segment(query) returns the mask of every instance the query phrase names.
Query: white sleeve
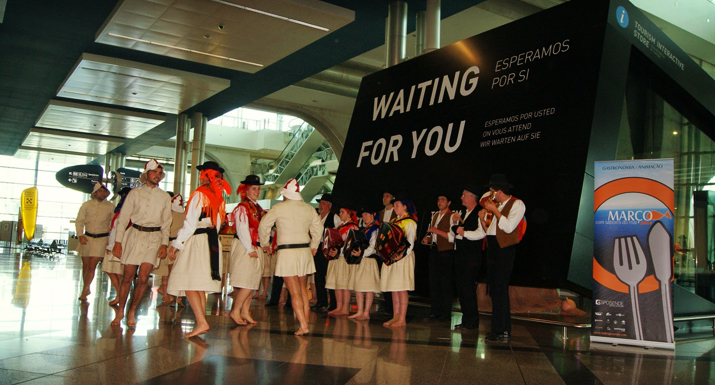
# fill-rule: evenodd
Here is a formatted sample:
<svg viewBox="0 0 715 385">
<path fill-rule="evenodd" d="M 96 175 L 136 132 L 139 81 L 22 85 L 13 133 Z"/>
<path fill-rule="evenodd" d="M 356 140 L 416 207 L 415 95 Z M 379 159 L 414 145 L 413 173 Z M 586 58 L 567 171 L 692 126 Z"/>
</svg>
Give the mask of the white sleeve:
<svg viewBox="0 0 715 385">
<path fill-rule="evenodd" d="M 506 233 L 512 233 L 516 228 L 524 216 L 525 212 L 525 206 L 522 200 L 516 200 L 513 204 L 508 216 L 503 216 L 499 219 L 498 223 L 498 227 Z"/>
<path fill-rule="evenodd" d="M 179 250 L 184 250 L 184 243 L 193 235 L 197 228 L 203 205 L 204 194 L 198 192 L 194 199 L 191 199 L 186 209 L 186 214 L 183 226 L 177 233 L 177 238 L 171 242 L 171 247 L 172 246 Z"/>
<path fill-rule="evenodd" d="M 243 246 L 249 253 L 254 250 L 252 243 L 249 226 L 246 207 L 240 205 L 236 207 L 235 214 L 236 231 L 240 241 Z"/>
<path fill-rule="evenodd" d="M 378 232 L 376 229 L 372 234 L 369 240 L 369 244 L 367 248 L 365 249 L 363 257 L 367 257 L 371 255 L 375 254 L 377 236 Z"/>
<path fill-rule="evenodd" d="M 407 256 L 413 251 L 415 244 L 417 226 L 415 221 L 413 220 L 409 220 L 406 227 L 406 231 L 405 235 L 408 242 L 410 242 L 410 246 L 406 251 L 404 255 Z"/>
</svg>

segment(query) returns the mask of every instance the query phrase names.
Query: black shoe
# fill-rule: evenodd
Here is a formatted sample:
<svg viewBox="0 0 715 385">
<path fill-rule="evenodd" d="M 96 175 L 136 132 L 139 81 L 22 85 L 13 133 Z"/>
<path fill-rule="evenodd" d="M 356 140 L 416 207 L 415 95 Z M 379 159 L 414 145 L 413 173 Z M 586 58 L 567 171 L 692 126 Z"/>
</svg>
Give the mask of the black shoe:
<svg viewBox="0 0 715 385">
<path fill-rule="evenodd" d="M 485 337 L 485 341 L 498 341 L 502 340 L 507 341 L 511 338 L 509 332 L 502 332 L 500 333 L 490 333 Z"/>
<path fill-rule="evenodd" d="M 455 325 L 454 329 L 457 330 L 475 330 L 479 328 L 479 325 L 477 324 L 473 324 L 461 323 L 463 324 L 459 324 Z"/>
</svg>

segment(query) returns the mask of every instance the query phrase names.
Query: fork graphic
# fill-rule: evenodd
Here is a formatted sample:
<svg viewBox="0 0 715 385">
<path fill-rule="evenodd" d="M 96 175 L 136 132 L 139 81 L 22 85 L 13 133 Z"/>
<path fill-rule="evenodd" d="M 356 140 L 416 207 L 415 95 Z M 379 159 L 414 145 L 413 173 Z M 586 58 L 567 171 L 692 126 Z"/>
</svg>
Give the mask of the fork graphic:
<svg viewBox="0 0 715 385">
<path fill-rule="evenodd" d="M 629 291 L 631 299 L 632 310 L 636 340 L 643 340 L 638 294 L 638 285 L 645 277 L 647 266 L 645 255 L 637 236 L 628 236 L 624 237 L 619 237 L 614 239 L 614 269 L 617 277 L 623 282 L 629 286 Z"/>
</svg>

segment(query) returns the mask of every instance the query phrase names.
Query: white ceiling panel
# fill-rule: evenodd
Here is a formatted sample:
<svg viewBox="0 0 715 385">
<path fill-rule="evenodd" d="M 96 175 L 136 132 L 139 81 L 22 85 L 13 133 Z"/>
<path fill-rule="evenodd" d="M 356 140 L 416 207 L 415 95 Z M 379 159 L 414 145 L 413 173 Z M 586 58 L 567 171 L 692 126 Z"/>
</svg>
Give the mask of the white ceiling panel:
<svg viewBox="0 0 715 385">
<path fill-rule="evenodd" d="M 96 42 L 120 46 L 245 72 L 254 73 L 354 21 L 353 11 L 316 0 L 179 0 L 167 1 L 145 0 L 122 0 L 97 33 Z"/>
<path fill-rule="evenodd" d="M 21 146 L 27 149 L 34 148 L 40 150 L 48 150 L 65 151 L 73 153 L 96 154 L 104 154 L 121 145 L 123 142 L 114 140 L 109 141 L 74 137 L 69 140 L 67 136 L 59 134 L 40 133 L 36 132 L 31 132 Z"/>
<path fill-rule="evenodd" d="M 104 107 L 93 106 L 77 103 L 51 100 L 36 123 L 37 127 L 50 128 L 92 134 L 106 135 L 125 138 L 134 138 L 164 122 L 164 116 L 155 114 L 139 113 Z"/>
<path fill-rule="evenodd" d="M 229 80 L 156 66 L 119 59 L 84 53 L 59 89 L 57 96 L 136 108 L 166 113 L 177 114 L 229 87 Z"/>
</svg>

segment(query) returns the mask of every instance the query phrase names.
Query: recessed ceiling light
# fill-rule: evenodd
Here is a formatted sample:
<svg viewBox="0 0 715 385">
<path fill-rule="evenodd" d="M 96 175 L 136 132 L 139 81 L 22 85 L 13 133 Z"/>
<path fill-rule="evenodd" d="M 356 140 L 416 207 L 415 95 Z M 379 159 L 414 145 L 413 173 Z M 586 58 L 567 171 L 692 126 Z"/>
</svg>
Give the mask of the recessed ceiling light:
<svg viewBox="0 0 715 385">
<path fill-rule="evenodd" d="M 226 60 L 237 62 L 244 64 L 260 67 L 263 67 L 264 65 L 257 63 L 241 60 L 219 55 L 212 54 L 204 52 L 181 47 L 155 42 L 144 39 L 136 38 L 112 33 L 108 33 L 109 37 L 110 36 L 141 42 L 147 44 L 160 46 L 164 47 L 203 55 Z"/>
<path fill-rule="evenodd" d="M 256 9 L 237 4 L 222 0 L 212 0 L 212 1 L 244 10 L 275 18 L 289 22 L 320 30 L 323 31 L 329 31 L 329 29 L 324 27 L 312 24 L 298 20 L 287 17 Z"/>
</svg>

